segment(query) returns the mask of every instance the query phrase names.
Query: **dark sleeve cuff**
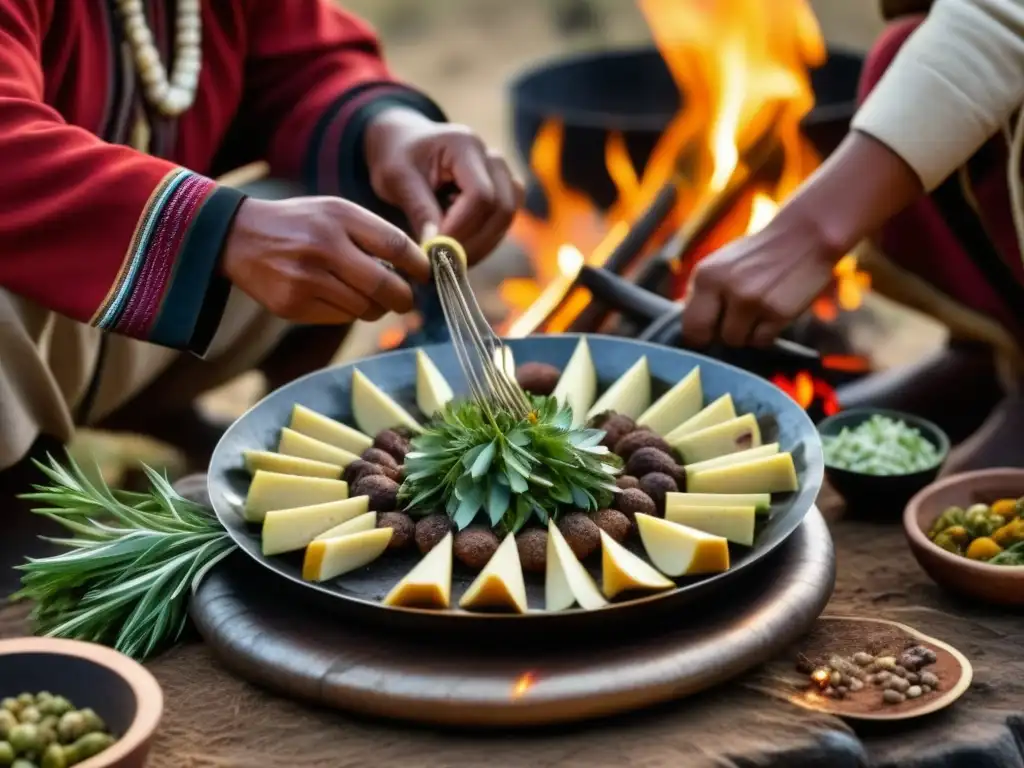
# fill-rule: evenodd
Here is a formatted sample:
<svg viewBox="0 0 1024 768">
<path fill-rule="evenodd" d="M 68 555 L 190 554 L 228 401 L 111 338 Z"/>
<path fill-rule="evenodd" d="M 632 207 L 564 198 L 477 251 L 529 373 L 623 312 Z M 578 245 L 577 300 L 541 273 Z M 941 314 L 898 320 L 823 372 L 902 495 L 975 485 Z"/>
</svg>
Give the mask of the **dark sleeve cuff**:
<svg viewBox="0 0 1024 768">
<path fill-rule="evenodd" d="M 306 183 L 315 193 L 341 196 L 373 211 L 404 229 L 408 229 L 408 222 L 400 210 L 381 201 L 372 190 L 363 145 L 365 129 L 372 119 L 386 109 L 401 107 L 413 109 L 438 122 L 447 122 L 447 117 L 439 106 L 426 96 L 410 88 L 394 83 L 374 83 L 355 89 L 341 97 L 323 116 L 314 133 L 305 168 Z"/>
<path fill-rule="evenodd" d="M 218 186 L 203 202 L 191 223 L 175 262 L 171 282 L 149 337 L 153 343 L 188 351 L 198 356 L 205 355 L 221 322 L 230 292 L 230 283 L 219 271 L 223 250 L 237 212 L 246 196 L 236 189 Z"/>
</svg>

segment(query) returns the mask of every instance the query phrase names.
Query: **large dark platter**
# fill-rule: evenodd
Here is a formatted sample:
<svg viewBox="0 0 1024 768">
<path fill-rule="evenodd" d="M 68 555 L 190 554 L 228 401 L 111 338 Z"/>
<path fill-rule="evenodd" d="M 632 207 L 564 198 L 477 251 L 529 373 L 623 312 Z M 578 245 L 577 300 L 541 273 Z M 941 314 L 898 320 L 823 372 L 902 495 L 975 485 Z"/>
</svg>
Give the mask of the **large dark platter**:
<svg viewBox="0 0 1024 768">
<path fill-rule="evenodd" d="M 276 450 L 280 429 L 288 423 L 295 402 L 351 425 L 351 375 L 355 366 L 382 389 L 415 413 L 416 354 L 412 349 L 393 352 L 315 372 L 270 394 L 233 424 L 215 450 L 208 477 L 210 498 L 218 517 L 241 548 L 261 564 L 290 581 L 303 585 L 310 597 L 324 607 L 359 618 L 428 631 L 516 631 L 541 632 L 602 628 L 644 615 L 674 610 L 710 593 L 766 556 L 795 530 L 813 504 L 822 483 L 823 461 L 820 442 L 813 423 L 799 406 L 775 386 L 744 371 L 697 354 L 626 339 L 591 335 L 587 336 L 602 391 L 644 354 L 648 359 L 655 398 L 700 364 L 706 403 L 727 392 L 733 395 L 737 411 L 755 413 L 761 421 L 765 442 L 778 440 L 784 450 L 792 451 L 800 482 L 800 491 L 775 497 L 770 521 L 760 530 L 754 548 L 732 547 L 732 569 L 716 576 L 679 579 L 677 590 L 608 605 L 595 611 L 530 612 L 524 616 L 382 607 L 378 602 L 419 559 L 419 553 L 389 554 L 361 570 L 320 585 L 301 581 L 301 554 L 263 558 L 258 528 L 245 523 L 240 513 L 250 480 L 241 460 L 245 449 Z M 578 341 L 577 335 L 551 335 L 508 341 L 517 362 L 540 361 L 564 368 Z M 458 393 L 466 389 L 452 346 L 446 344 L 424 348 Z M 472 580 L 474 575 L 456 566 L 453 578 L 453 605 Z M 531 608 L 543 608 L 543 579 L 527 580 Z"/>
</svg>

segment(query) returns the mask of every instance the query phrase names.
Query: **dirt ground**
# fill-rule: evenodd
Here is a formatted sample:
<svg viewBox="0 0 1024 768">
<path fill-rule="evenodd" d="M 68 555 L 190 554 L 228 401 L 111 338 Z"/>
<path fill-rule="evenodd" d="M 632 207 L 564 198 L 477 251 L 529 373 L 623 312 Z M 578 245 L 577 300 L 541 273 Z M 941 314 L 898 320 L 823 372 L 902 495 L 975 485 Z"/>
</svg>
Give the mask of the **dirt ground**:
<svg viewBox="0 0 1024 768">
<path fill-rule="evenodd" d="M 447 111 L 452 119 L 473 126 L 487 141 L 513 154 L 509 139 L 506 88 L 510 79 L 524 68 L 546 58 L 585 48 L 635 45 L 650 40 L 646 24 L 634 4 L 628 0 L 434 0 L 345 0 L 344 6 L 370 20 L 381 34 L 388 58 L 398 74 L 431 94 Z M 941 342 L 943 335 L 937 325 L 876 298 L 856 334 L 859 346 L 870 353 L 878 365 L 888 366 L 914 358 Z M 810 0 L 829 44 L 865 49 L 882 28 L 875 0 Z M 174 469 L 179 464 L 174 453 L 147 441 L 84 433 L 75 446 L 76 455 L 97 454 L 107 474 L 116 480 L 127 456 L 139 456 L 146 461 Z M 251 374 L 204 398 L 204 406 L 220 417 L 236 417 L 263 393 L 262 381 Z M 386 321 L 357 329 L 339 355 L 340 359 L 368 354 Z M 502 269 L 502 252 L 494 255 L 492 269 Z"/>
</svg>

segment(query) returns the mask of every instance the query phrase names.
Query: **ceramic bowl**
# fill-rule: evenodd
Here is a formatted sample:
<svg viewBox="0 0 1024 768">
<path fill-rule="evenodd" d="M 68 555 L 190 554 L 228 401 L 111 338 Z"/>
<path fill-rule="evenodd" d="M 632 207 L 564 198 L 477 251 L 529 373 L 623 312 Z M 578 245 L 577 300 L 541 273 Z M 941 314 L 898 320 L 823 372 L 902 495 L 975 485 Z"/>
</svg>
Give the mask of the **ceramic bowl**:
<svg viewBox="0 0 1024 768">
<path fill-rule="evenodd" d="M 844 429 L 853 429 L 874 416 L 879 415 L 903 422 L 919 431 L 923 437 L 933 444 L 938 451 L 939 459 L 933 467 L 913 473 L 900 475 L 872 475 L 829 465 L 827 459 L 825 463 L 825 476 L 832 488 L 843 497 L 850 508 L 857 512 L 900 510 L 914 494 L 936 479 L 950 448 L 949 439 L 939 427 L 931 422 L 910 414 L 883 409 L 863 408 L 840 412 L 819 422 L 818 431 L 823 440 L 837 435 Z"/>
<path fill-rule="evenodd" d="M 43 638 L 18 638 L 0 641 L 0 698 L 26 692 L 48 691 L 68 698 L 78 708 L 91 708 L 101 717 L 118 740 L 104 752 L 77 764 L 77 768 L 142 768 L 146 763 L 152 740 L 163 710 L 163 695 L 157 681 L 144 667 L 118 652 L 96 644 L 67 640 Z"/>
<path fill-rule="evenodd" d="M 1006 468 L 975 471 L 951 476 L 929 486 L 913 497 L 906 508 L 904 516 L 905 533 L 915 558 L 932 579 L 944 587 L 969 597 L 996 604 L 1024 606 L 1024 566 L 1000 566 L 972 560 L 943 550 L 928 539 L 927 532 L 938 517 L 950 506 L 966 507 L 974 503 L 990 503 L 1001 498 L 1013 498 L 1024 496 L 1024 470 Z"/>
</svg>

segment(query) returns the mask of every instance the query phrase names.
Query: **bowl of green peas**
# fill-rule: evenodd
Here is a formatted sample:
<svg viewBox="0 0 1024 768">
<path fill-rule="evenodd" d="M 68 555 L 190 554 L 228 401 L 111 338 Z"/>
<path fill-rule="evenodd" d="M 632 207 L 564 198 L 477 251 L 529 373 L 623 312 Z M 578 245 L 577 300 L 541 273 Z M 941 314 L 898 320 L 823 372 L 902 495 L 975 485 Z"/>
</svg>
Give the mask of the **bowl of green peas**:
<svg viewBox="0 0 1024 768">
<path fill-rule="evenodd" d="M 822 440 L 826 477 L 829 483 L 845 500 L 850 508 L 859 512 L 888 512 L 896 509 L 901 510 L 914 494 L 935 480 L 949 452 L 950 444 L 947 436 L 938 426 L 920 417 L 896 411 L 866 408 L 843 411 L 825 419 L 817 425 Z"/>
<path fill-rule="evenodd" d="M 157 681 L 145 668 L 122 654 L 97 644 L 52 638 L 18 638 L 0 641 L 0 767 L 23 768 L 143 768 L 163 710 L 163 696 Z"/>
</svg>

